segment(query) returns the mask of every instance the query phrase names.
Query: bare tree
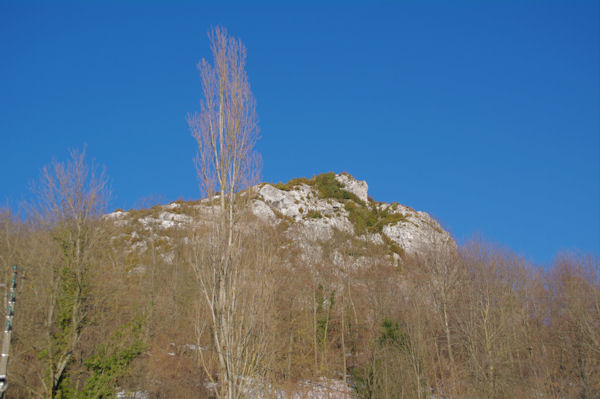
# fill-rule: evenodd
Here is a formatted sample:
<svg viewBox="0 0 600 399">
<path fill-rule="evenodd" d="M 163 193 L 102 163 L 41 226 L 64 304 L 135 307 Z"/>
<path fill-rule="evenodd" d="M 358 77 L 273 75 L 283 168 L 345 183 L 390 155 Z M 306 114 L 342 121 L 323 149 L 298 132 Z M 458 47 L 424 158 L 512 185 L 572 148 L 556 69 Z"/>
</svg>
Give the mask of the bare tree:
<svg viewBox="0 0 600 399">
<path fill-rule="evenodd" d="M 411 271 L 412 279 L 424 283 L 424 288 L 433 307 L 434 312 L 438 317 L 442 327 L 444 335 L 448 360 L 447 370 L 440 373 L 444 382 L 446 379 L 444 374 L 448 374 L 450 378 L 450 383 L 445 383 L 443 388 L 443 392 L 452 392 L 457 381 L 455 360 L 453 347 L 454 345 L 451 318 L 454 302 L 459 292 L 464 275 L 462 266 L 454 243 L 450 240 L 442 240 L 432 237 L 429 249 L 424 251 L 418 267 Z"/>
<path fill-rule="evenodd" d="M 246 290 L 261 289 L 247 284 L 249 276 L 260 272 L 260 264 L 247 269 L 245 262 L 251 257 L 244 242 L 244 234 L 235 223 L 239 208 L 240 191 L 255 181 L 259 173 L 258 160 L 254 147 L 258 137 L 258 131 L 255 100 L 249 85 L 245 69 L 246 49 L 240 40 L 229 36 L 224 28 L 216 27 L 209 34 L 213 59 L 212 64 L 204 59 L 198 64 L 202 82 L 203 95 L 200 113 L 189 114 L 187 119 L 192 135 L 198 143 L 196 166 L 202 189 L 208 197 L 218 195 L 219 201 L 218 211 L 208 236 L 197 235 L 196 245 L 191 261 L 201 288 L 202 295 L 209 310 L 211 335 L 218 362 L 218 396 L 231 399 L 243 396 L 244 377 L 255 372 L 261 356 L 262 340 L 256 339 L 263 324 L 256 314 L 260 309 L 250 305 L 256 298 Z"/>
<path fill-rule="evenodd" d="M 471 388 L 488 398 L 506 397 L 515 394 L 515 389 L 519 386 L 513 382 L 520 378 L 519 361 L 526 355 L 525 332 L 523 326 L 525 322 L 524 303 L 521 293 L 521 272 L 525 262 L 520 258 L 483 242 L 475 241 L 464 247 L 460 254 L 467 269 L 468 276 L 462 286 L 462 295 L 457 306 L 457 323 L 460 345 L 466 362 L 467 374 L 463 377 L 470 382 Z"/>
<path fill-rule="evenodd" d="M 555 258 L 553 269 L 549 270 L 547 284 L 551 307 L 549 316 L 550 337 L 543 343 L 554 349 L 555 372 L 550 375 L 551 383 L 546 385 L 553 387 L 555 396 L 585 398 L 597 398 L 600 394 L 600 266 L 597 258 L 590 256 L 576 256 L 564 253 Z"/>
<path fill-rule="evenodd" d="M 85 151 L 72 150 L 67 163 L 55 161 L 43 168 L 39 185 L 33 188 L 37 195 L 38 202 L 35 212 L 38 217 L 40 228 L 48 232 L 58 246 L 61 254 L 60 263 L 54 267 L 48 281 L 49 295 L 45 324 L 46 336 L 46 348 L 40 355 L 46 362 L 46 377 L 43 382 L 47 397 L 59 396 L 67 368 L 72 360 L 88 315 L 90 256 L 90 251 L 94 244 L 97 231 L 93 224 L 98 221 L 106 204 L 109 192 L 104 172 L 98 173 L 92 164 L 91 168 L 85 161 Z"/>
<path fill-rule="evenodd" d="M 258 137 L 258 129 L 255 98 L 250 88 L 245 69 L 246 57 L 246 49 L 240 40 L 229 36 L 224 28 L 216 27 L 209 34 L 212 52 L 214 60 L 212 65 L 204 59 L 198 64 L 202 82 L 203 98 L 201 102 L 201 112 L 188 115 L 187 119 L 192 135 L 198 143 L 198 152 L 196 160 L 197 171 L 203 192 L 210 197 L 218 192 L 222 209 L 229 224 L 228 244 L 232 244 L 233 220 L 235 193 L 256 181 L 259 173 L 260 157 L 253 149 Z"/>
</svg>

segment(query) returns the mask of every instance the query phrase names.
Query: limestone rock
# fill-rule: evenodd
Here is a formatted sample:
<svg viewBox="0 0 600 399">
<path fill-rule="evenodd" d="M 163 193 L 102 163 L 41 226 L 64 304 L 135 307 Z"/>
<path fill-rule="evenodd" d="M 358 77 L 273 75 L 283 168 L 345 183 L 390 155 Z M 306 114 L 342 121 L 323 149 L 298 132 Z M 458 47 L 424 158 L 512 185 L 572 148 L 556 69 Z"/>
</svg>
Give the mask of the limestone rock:
<svg viewBox="0 0 600 399">
<path fill-rule="evenodd" d="M 368 186 L 366 181 L 357 180 L 350 175 L 343 173 L 335 176 L 336 180 L 342 184 L 343 184 L 346 190 L 356 195 L 359 199 L 365 203 L 368 203 Z"/>
<path fill-rule="evenodd" d="M 295 225 L 288 234 L 301 236 L 310 241 L 330 239 L 336 229 L 350 234 L 355 230 L 343 201 L 335 198 L 321 198 L 316 187 L 303 183 L 299 184 L 286 190 L 279 189 L 270 184 L 265 184 L 257 191 L 258 197 L 257 202 L 263 202 L 278 213 L 293 220 Z M 342 184 L 344 190 L 356 195 L 363 204 L 355 204 L 360 207 L 374 207 L 378 210 L 402 216 L 401 220 L 384 225 L 379 233 L 372 232 L 359 236 L 360 239 L 377 244 L 381 244 L 385 242 L 384 236 L 400 247 L 406 254 L 414 255 L 437 242 L 454 242 L 449 233 L 442 229 L 439 223 L 424 212 L 419 212 L 409 207 L 400 204 L 370 203 L 368 199 L 368 186 L 366 182 L 358 180 L 345 173 L 335 175 L 335 180 Z M 259 218 L 263 218 L 264 210 L 254 212 Z"/>
<path fill-rule="evenodd" d="M 400 263 L 400 255 L 415 255 L 439 243 L 455 245 L 450 234 L 441 227 L 439 223 L 426 213 L 395 203 L 391 204 L 368 201 L 368 184 L 345 173 L 328 176 L 324 179 L 299 179 L 277 187 L 266 183 L 254 187 L 242 195 L 252 195 L 249 209 L 258 219 L 272 225 L 284 222 L 284 233 L 291 242 L 296 242 L 304 257 L 311 258 L 322 253 L 321 244 L 331 239 L 337 231 L 351 238 L 347 246 L 351 247 L 358 242 L 391 248 L 392 252 L 384 252 L 394 264 Z M 160 236 L 168 239 L 170 230 L 185 228 L 195 223 L 208 224 L 220 211 L 213 198 L 194 202 L 177 202 L 148 209 L 129 211 L 116 211 L 103 217 L 120 227 L 135 226 L 148 237 Z M 359 266 L 367 263 L 368 259 L 349 259 L 339 253 L 332 260 L 334 264 Z M 365 220 L 356 222 L 360 214 L 378 218 L 376 226 L 365 226 Z M 145 244 L 144 239 L 136 238 L 131 233 L 132 247 Z M 329 184 L 328 189 L 324 189 L 318 184 Z"/>
</svg>

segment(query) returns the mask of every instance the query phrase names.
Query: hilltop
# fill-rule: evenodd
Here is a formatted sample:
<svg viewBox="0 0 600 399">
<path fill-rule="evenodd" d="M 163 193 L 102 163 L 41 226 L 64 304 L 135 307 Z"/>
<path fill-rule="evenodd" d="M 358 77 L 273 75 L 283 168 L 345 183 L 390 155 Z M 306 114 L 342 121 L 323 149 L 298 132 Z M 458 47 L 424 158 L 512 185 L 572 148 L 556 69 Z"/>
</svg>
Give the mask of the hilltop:
<svg viewBox="0 0 600 399">
<path fill-rule="evenodd" d="M 229 308 L 234 336 L 228 345 L 253 349 L 251 362 L 236 356 L 239 380 L 245 397 L 311 398 L 438 397 L 596 397 L 598 382 L 598 259 L 562 256 L 548 272 L 539 272 L 521 257 L 478 240 L 460 247 L 432 216 L 398 203 L 377 202 L 368 195 L 368 183 L 345 173 L 329 173 L 277 184 L 261 183 L 243 190 L 236 196 L 235 233 L 228 237 L 218 197 L 173 202 L 129 211 L 118 210 L 87 222 L 79 236 L 77 221 L 66 218 L 50 228 L 4 216 L 0 244 L 0 256 L 24 267 L 23 277 L 18 284 L 18 312 L 14 326 L 15 336 L 11 379 L 17 396 L 29 398 L 30 385 L 42 396 L 46 386 L 36 378 L 51 367 L 48 345 L 75 356 L 65 387 L 124 398 L 155 397 L 213 397 L 219 385 L 218 352 L 212 319 Z M 85 318 L 78 321 L 77 352 L 64 344 L 65 320 L 78 315 L 71 299 L 83 292 Z M 218 283 L 233 287 L 231 301 L 215 306 Z M 86 244 L 79 268 L 71 267 L 77 244 Z"/>
<path fill-rule="evenodd" d="M 346 245 L 354 246 L 368 244 L 379 247 L 382 254 L 397 266 L 407 257 L 414 256 L 440 243 L 455 244 L 449 233 L 443 229 L 437 221 L 428 214 L 397 203 L 377 202 L 368 195 L 368 185 L 366 181 L 358 180 L 349 174 L 328 172 L 310 178 L 295 178 L 286 183 L 262 183 L 252 187 L 242 193 L 249 201 L 249 210 L 258 220 L 280 228 L 289 240 L 306 243 L 300 247 L 305 251 L 314 252 L 320 243 L 330 241 L 335 235 L 347 237 Z M 214 197 L 196 201 L 178 201 L 145 209 L 126 211 L 118 210 L 104 216 L 126 231 L 126 235 L 121 237 L 129 241 L 133 250 L 144 252 L 148 247 L 146 240 L 162 243 L 168 253 L 171 232 L 180 231 L 194 223 L 202 223 L 217 211 Z"/>
</svg>

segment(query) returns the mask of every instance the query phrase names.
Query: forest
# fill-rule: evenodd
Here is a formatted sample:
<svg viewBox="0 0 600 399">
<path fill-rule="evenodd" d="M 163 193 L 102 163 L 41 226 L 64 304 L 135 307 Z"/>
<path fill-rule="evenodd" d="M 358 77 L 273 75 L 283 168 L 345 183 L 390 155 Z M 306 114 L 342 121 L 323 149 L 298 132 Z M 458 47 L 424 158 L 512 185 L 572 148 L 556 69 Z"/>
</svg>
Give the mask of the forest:
<svg viewBox="0 0 600 399">
<path fill-rule="evenodd" d="M 299 223 L 279 213 L 275 224 L 252 213 L 260 171 L 260 158 L 254 149 L 258 134 L 255 103 L 244 68 L 245 47 L 220 27 L 210 33 L 214 63 L 203 60 L 199 65 L 204 95 L 200 112 L 188 115 L 189 130 L 198 143 L 197 171 L 202 187 L 202 199 L 109 213 L 110 187 L 104 169 L 86 159 L 85 150 L 72 150 L 69 159 L 53 161 L 44 168 L 34 189 L 35 198 L 17 213 L 7 208 L 0 211 L 0 278 L 8 283 L 17 264 L 18 272 L 6 397 L 13 398 L 520 398 L 600 398 L 600 264 L 592 254 L 560 253 L 548 267 L 533 265 L 523 257 L 478 237 L 461 246 L 450 240 L 435 239 L 417 253 L 408 253 L 388 239 L 372 240 L 370 235 L 381 233 L 383 224 L 405 223 L 403 217 L 380 212 L 376 201 L 364 202 L 325 174 L 274 186 L 283 191 L 306 186 L 321 200 L 344 203 L 340 212 L 355 220 L 353 231 L 336 230 L 326 239 L 314 239 L 295 227 Z M 184 222 L 177 224 L 153 224 L 167 209 Z M 313 210 L 307 217 L 317 219 L 323 216 Z"/>
</svg>

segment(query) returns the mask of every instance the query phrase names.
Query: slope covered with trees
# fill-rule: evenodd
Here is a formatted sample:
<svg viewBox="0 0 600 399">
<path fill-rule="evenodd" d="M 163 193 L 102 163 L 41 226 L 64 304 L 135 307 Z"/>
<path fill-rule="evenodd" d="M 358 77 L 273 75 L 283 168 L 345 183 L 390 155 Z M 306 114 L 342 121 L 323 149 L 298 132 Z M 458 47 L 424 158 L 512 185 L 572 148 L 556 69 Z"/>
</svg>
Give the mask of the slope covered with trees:
<svg viewBox="0 0 600 399">
<path fill-rule="evenodd" d="M 229 315 L 235 328 L 230 339 L 246 345 L 230 357 L 238 364 L 233 380 L 238 383 L 239 395 L 268 396 L 269 392 L 297 392 L 329 389 L 339 397 L 387 398 L 444 396 L 453 397 L 597 397 L 599 390 L 600 282 L 596 257 L 568 254 L 559 255 L 550 269 L 538 269 L 510 252 L 477 240 L 459 248 L 438 241 L 414 256 L 404 255 L 398 265 L 386 245 L 360 238 L 356 233 L 337 230 L 327 239 L 315 240 L 302 234 L 283 214 L 279 224 L 256 216 L 249 206 L 240 206 L 235 253 L 230 255 L 237 268 L 236 303 Z M 220 206 L 181 202 L 102 217 L 92 217 L 86 222 L 85 263 L 72 262 L 74 246 L 64 241 L 76 224 L 22 220 L 3 210 L 0 255 L 5 276 L 9 276 L 11 264 L 20 264 L 23 275 L 18 288 L 19 308 L 15 319 L 9 377 L 11 397 L 110 397 L 119 392 L 144 392 L 150 397 L 208 397 L 223 379 L 214 332 L 211 304 L 202 288 L 220 276 L 210 269 L 218 240 L 213 237 L 219 221 L 210 217 Z M 162 224 L 160 215 L 166 212 L 194 222 L 189 224 Z M 81 284 L 75 268 L 85 266 Z"/>
<path fill-rule="evenodd" d="M 74 151 L 66 162 L 55 162 L 43 170 L 36 201 L 24 219 L 4 209 L 0 213 L 0 278 L 10 278 L 13 264 L 21 266 L 9 370 L 9 397 L 18 398 L 175 398 L 309 397 L 362 398 L 596 398 L 600 396 L 600 280 L 598 259 L 584 254 L 560 254 L 546 270 L 530 264 L 523 258 L 479 239 L 459 247 L 432 217 L 401 205 L 379 203 L 368 197 L 365 184 L 346 174 L 329 173 L 275 185 L 257 183 L 259 159 L 254 150 L 258 132 L 254 100 L 245 72 L 245 46 L 218 27 L 211 34 L 213 62 L 200 62 L 203 93 L 201 112 L 187 117 L 191 131 L 198 144 L 198 172 L 204 191 L 203 199 L 105 214 L 109 192 L 104 174 L 86 161 L 84 152 Z"/>
</svg>

